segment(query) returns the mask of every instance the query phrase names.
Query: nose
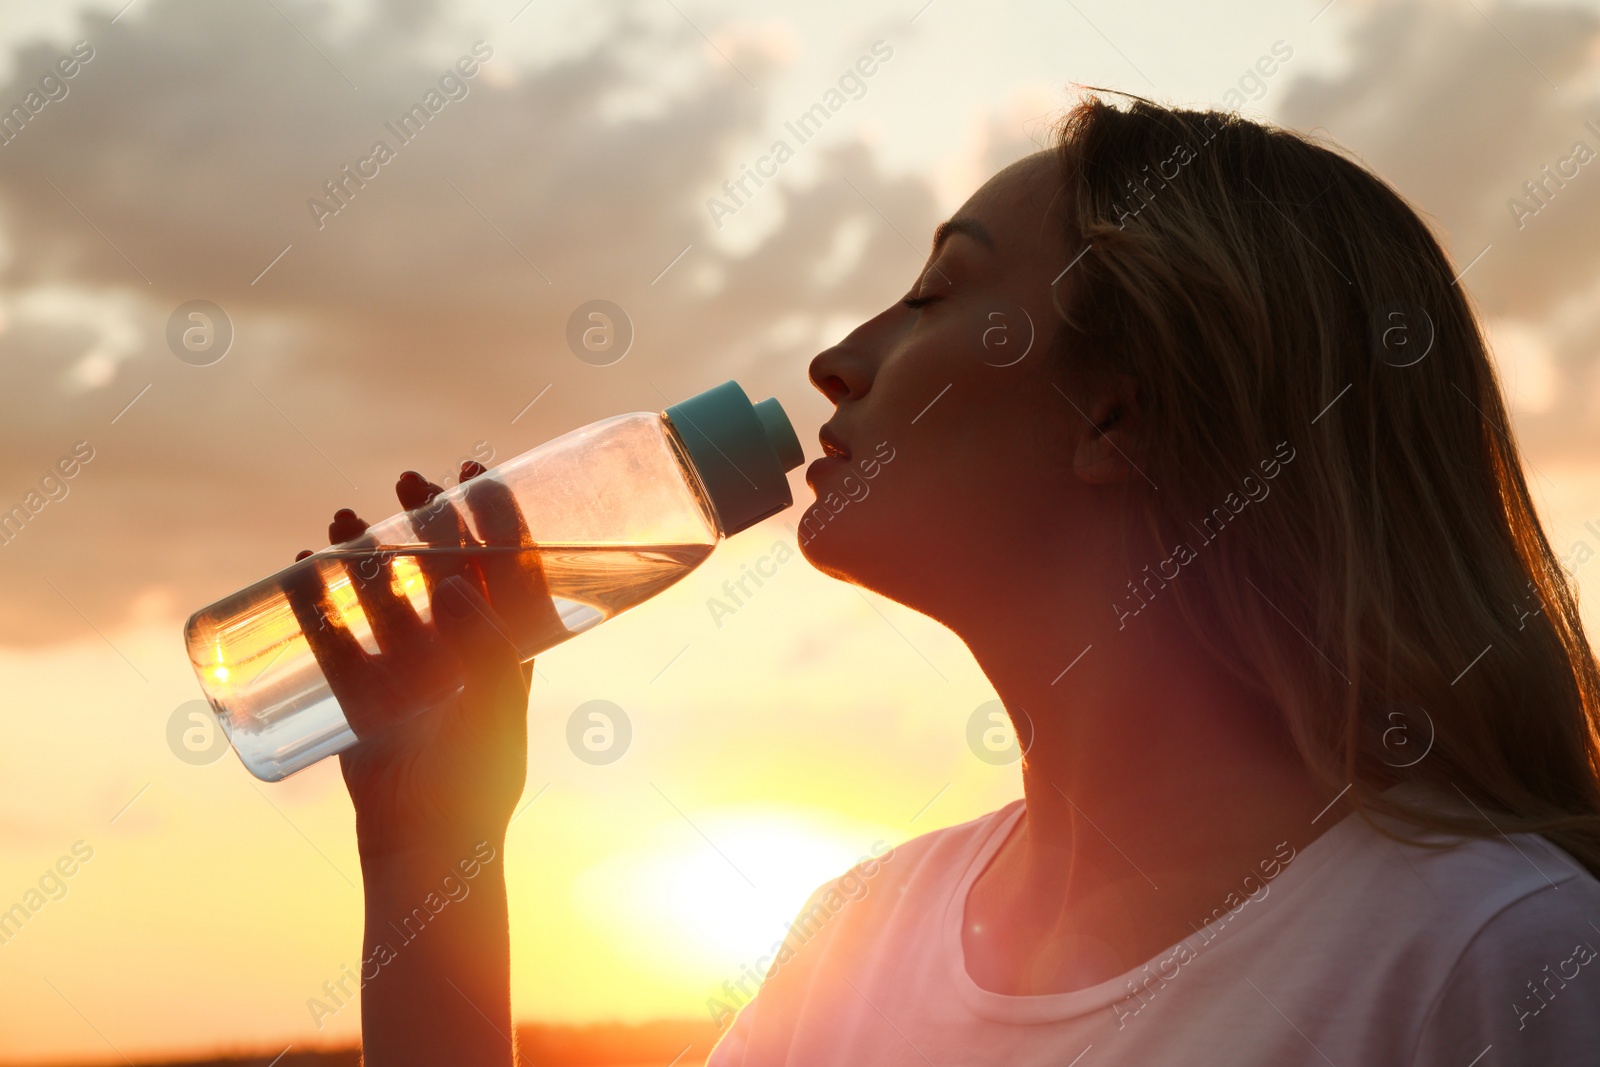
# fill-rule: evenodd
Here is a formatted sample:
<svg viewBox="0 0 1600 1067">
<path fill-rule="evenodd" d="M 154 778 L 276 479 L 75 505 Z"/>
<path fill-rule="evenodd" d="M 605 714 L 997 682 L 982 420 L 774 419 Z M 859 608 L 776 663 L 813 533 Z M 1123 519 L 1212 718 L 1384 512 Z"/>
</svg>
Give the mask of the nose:
<svg viewBox="0 0 1600 1067">
<path fill-rule="evenodd" d="M 868 369 L 860 358 L 852 358 L 850 347 L 857 334 L 853 332 L 850 337 L 814 357 L 809 366 L 808 379 L 829 401 L 836 405 L 848 398 L 858 399 L 865 394 L 871 382 Z"/>
</svg>

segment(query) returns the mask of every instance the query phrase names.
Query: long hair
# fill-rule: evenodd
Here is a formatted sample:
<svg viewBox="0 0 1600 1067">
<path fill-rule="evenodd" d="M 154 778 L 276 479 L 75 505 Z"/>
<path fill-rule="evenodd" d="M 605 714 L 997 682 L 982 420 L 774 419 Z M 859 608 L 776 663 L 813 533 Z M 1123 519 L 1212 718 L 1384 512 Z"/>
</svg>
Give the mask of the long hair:
<svg viewBox="0 0 1600 1067">
<path fill-rule="evenodd" d="M 1539 832 L 1600 877 L 1600 675 L 1580 619 L 1573 586 L 1537 518 L 1484 334 L 1451 264 L 1422 218 L 1383 180 L 1314 138 L 1220 112 L 1170 109 L 1135 96 L 1124 110 L 1088 94 L 1058 123 L 1056 149 L 1065 185 L 1069 268 L 1055 283 L 1065 377 L 1077 386 L 1113 372 L 1135 378 L 1143 410 L 1135 461 L 1154 485 L 1149 527 L 1183 564 L 1156 577 L 1202 645 L 1282 712 L 1287 733 L 1310 771 L 1370 821 L 1373 812 L 1454 837 Z M 1419 779 L 1470 802 L 1445 812 L 1385 789 Z"/>
</svg>

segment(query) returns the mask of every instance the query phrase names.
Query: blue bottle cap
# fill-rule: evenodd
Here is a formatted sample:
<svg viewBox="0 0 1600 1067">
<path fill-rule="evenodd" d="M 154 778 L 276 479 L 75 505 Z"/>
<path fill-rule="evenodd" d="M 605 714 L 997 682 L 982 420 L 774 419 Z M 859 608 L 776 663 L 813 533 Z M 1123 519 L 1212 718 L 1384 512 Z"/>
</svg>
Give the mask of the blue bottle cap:
<svg viewBox="0 0 1600 1067">
<path fill-rule="evenodd" d="M 793 502 L 785 472 L 799 466 L 805 457 L 789 418 L 774 397 L 752 404 L 740 386 L 731 380 L 667 408 L 664 413 L 681 440 L 709 497 L 723 535 L 729 537 L 790 506 Z"/>
</svg>

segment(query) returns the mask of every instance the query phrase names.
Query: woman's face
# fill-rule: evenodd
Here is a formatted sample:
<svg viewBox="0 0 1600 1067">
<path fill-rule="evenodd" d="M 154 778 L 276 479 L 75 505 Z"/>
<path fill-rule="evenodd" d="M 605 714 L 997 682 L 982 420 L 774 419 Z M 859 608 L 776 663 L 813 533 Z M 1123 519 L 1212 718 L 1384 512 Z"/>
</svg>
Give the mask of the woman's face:
<svg viewBox="0 0 1600 1067">
<path fill-rule="evenodd" d="M 1062 391 L 1056 336 L 1060 321 L 1051 299 L 1052 284 L 1070 264 L 1060 213 L 1063 196 L 1055 154 L 1043 151 L 1002 170 L 937 231 L 933 253 L 902 299 L 814 358 L 809 378 L 837 407 L 821 434 L 826 455 L 805 472 L 818 500 L 803 515 L 798 536 L 806 558 L 827 573 L 865 585 L 937 618 L 949 619 L 954 597 L 991 595 L 1002 573 L 1070 545 L 1085 486 L 1075 449 L 1091 410 L 1081 414 Z"/>
</svg>

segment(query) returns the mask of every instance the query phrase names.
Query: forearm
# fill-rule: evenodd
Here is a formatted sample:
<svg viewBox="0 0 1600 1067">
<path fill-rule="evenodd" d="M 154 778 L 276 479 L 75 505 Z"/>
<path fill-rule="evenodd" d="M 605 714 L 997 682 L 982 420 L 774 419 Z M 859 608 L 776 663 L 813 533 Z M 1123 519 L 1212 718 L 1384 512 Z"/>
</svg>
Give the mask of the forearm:
<svg viewBox="0 0 1600 1067">
<path fill-rule="evenodd" d="M 435 846 L 362 857 L 366 910 L 362 968 L 362 1018 L 364 1063 L 372 1067 L 406 1067 L 447 1063 L 464 1067 L 503 1067 L 512 1063 L 508 913 L 502 862 L 503 837 L 450 848 Z"/>
</svg>

